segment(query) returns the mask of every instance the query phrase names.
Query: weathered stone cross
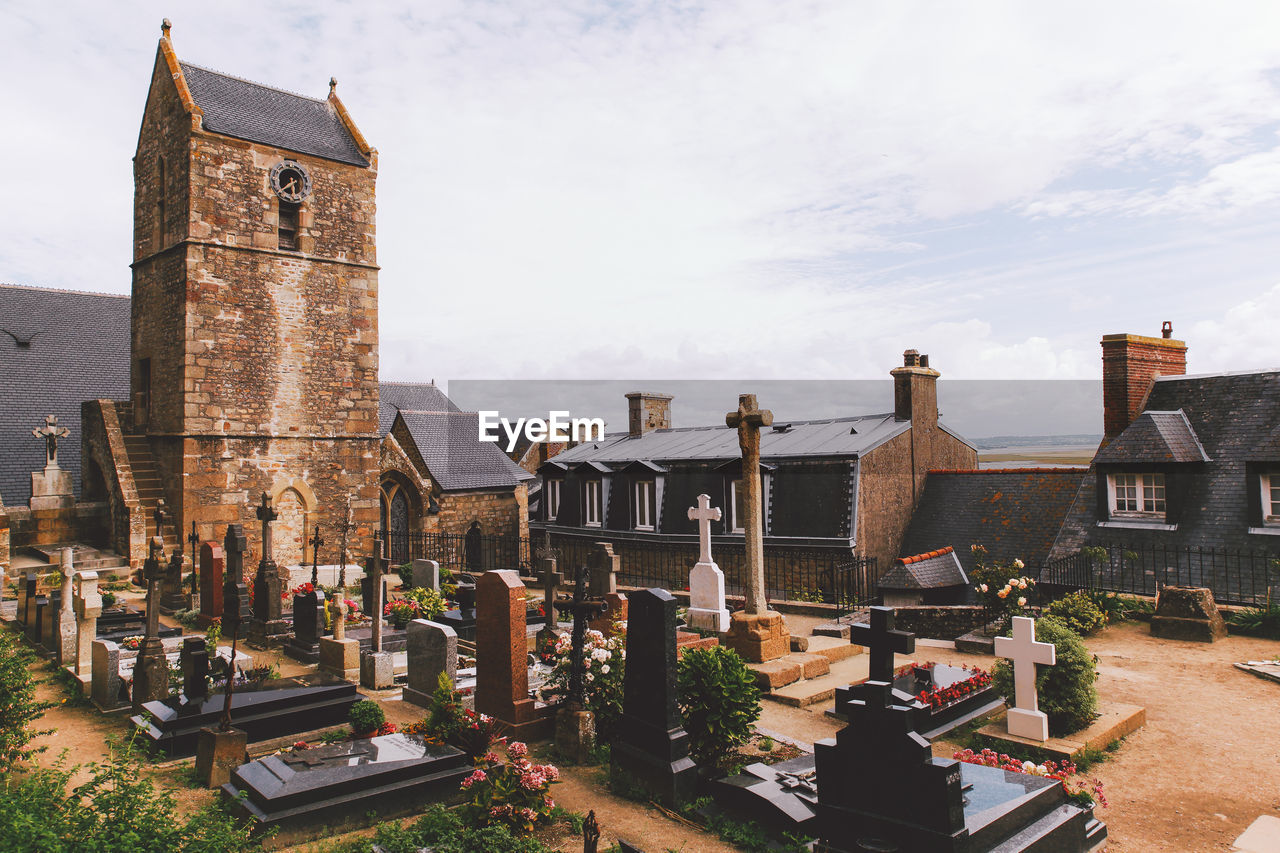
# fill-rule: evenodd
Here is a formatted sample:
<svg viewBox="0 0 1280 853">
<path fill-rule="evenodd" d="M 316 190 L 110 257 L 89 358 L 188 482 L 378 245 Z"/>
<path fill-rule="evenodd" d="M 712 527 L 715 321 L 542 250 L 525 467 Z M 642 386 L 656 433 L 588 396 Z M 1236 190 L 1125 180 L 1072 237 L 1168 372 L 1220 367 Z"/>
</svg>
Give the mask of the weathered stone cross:
<svg viewBox="0 0 1280 853">
<path fill-rule="evenodd" d="M 227 582 L 234 583 L 244 583 L 243 562 L 243 555 L 247 549 L 247 539 L 240 524 L 230 524 L 227 529 L 224 541 L 224 551 L 226 556 Z"/>
<path fill-rule="evenodd" d="M 764 588 L 763 534 L 760 465 L 760 428 L 770 426 L 773 422 L 772 411 L 759 409 L 755 394 L 740 395 L 738 409 L 726 415 L 726 424 L 737 429 L 742 456 L 743 508 L 744 545 L 746 560 L 746 582 L 745 611 L 749 614 L 762 614 L 768 612 Z"/>
<path fill-rule="evenodd" d="M 267 494 L 263 491 L 261 503 L 256 512 L 256 517 L 260 520 L 262 527 L 262 562 L 272 562 L 272 553 L 270 523 L 277 519 L 278 515 L 274 510 Z"/>
<path fill-rule="evenodd" d="M 588 570 L 586 566 L 578 566 L 576 577 L 575 588 L 572 601 L 556 604 L 556 610 L 572 615 L 573 623 L 571 638 L 570 676 L 566 705 L 572 710 L 581 710 L 584 705 L 583 680 L 584 671 L 583 658 L 586 628 L 588 620 L 608 610 L 607 602 L 596 600 L 586 601 Z"/>
<path fill-rule="evenodd" d="M 1047 716 L 1038 710 L 1038 698 L 1036 686 L 1036 664 L 1052 665 L 1056 664 L 1056 648 L 1053 643 L 1035 641 L 1035 622 L 1031 617 L 1013 617 L 1012 637 L 996 637 L 994 650 L 997 657 L 1013 660 L 1014 669 L 1015 693 L 1015 707 L 1010 709 L 1007 716 L 1009 734 L 1045 741 L 1049 738 Z"/>
<path fill-rule="evenodd" d="M 59 468 L 57 456 L 57 445 L 58 439 L 69 435 L 69 429 L 57 426 L 57 415 L 50 414 L 46 416 L 44 426 L 32 430 L 33 436 L 44 439 L 46 443 L 46 467 L 53 469 Z"/>
<path fill-rule="evenodd" d="M 163 577 L 163 568 L 161 564 L 161 558 L 163 547 L 163 539 L 159 536 L 154 536 L 149 543 L 149 554 L 144 564 L 144 577 L 147 583 L 145 637 L 158 637 L 159 621 L 159 585 Z"/>
<path fill-rule="evenodd" d="M 894 653 L 911 654 L 915 649 L 915 635 L 909 632 L 894 629 L 895 616 L 893 608 L 880 606 L 870 608 L 870 625 L 859 623 L 851 627 L 851 642 L 868 647 L 870 656 L 869 669 L 869 681 L 892 684 L 894 677 Z"/>
<path fill-rule="evenodd" d="M 697 498 L 697 507 L 688 509 L 688 519 L 698 522 L 700 552 L 699 563 L 712 563 L 711 544 L 711 521 L 719 521 L 722 517 L 722 512 L 720 508 L 710 506 L 710 496 L 701 493 Z"/>
<path fill-rule="evenodd" d="M 200 541 L 196 523 L 193 519 L 191 523 L 191 532 L 187 539 L 191 546 L 192 566 L 192 587 L 191 591 L 193 595 L 199 593 L 199 584 L 198 580 L 199 570 L 199 562 L 198 558 Z"/>
<path fill-rule="evenodd" d="M 318 588 L 318 553 L 320 548 L 324 543 L 320 531 L 320 525 L 317 524 L 313 531 L 313 535 L 309 541 L 313 550 L 313 568 L 311 582 L 313 586 Z"/>
<path fill-rule="evenodd" d="M 155 535 L 163 542 L 163 524 L 168 520 L 170 516 L 167 510 L 164 498 L 160 497 L 157 501 L 153 516 L 155 527 Z"/>
</svg>

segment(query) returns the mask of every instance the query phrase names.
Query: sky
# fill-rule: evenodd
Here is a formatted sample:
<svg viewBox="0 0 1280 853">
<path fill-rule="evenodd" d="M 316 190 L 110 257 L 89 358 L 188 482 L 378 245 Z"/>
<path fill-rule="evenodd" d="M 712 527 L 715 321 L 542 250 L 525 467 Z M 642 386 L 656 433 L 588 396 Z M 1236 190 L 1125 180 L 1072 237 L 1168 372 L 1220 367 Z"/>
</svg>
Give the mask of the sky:
<svg viewBox="0 0 1280 853">
<path fill-rule="evenodd" d="M 130 287 L 131 163 L 163 16 L 170 16 L 179 59 L 312 96 L 325 96 L 329 77 L 365 136 L 378 150 L 381 373 L 384 379 L 883 379 L 908 347 L 926 352 L 946 379 L 1098 379 L 1103 333 L 1157 334 L 1166 319 L 1189 345 L 1189 370 L 1198 373 L 1280 366 L 1280 38 L 1280 3 L 951 3 L 742 0 L 707 2 L 430 2 L 22 3 L 0 0 L 0 155 L 0 282 L 127 294 Z"/>
</svg>

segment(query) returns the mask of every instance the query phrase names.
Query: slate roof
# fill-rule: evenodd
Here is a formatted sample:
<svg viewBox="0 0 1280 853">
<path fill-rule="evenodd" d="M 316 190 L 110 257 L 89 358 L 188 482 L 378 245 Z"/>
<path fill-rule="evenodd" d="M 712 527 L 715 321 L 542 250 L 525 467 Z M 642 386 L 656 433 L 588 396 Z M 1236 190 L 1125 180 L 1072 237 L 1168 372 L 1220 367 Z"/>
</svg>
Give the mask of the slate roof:
<svg viewBox="0 0 1280 853">
<path fill-rule="evenodd" d="M 1265 453 L 1280 423 L 1280 370 L 1211 375 L 1159 377 L 1154 383 L 1147 402 L 1149 412 L 1182 410 L 1210 461 L 1179 473 L 1181 513 L 1176 531 L 1097 528 L 1097 477 L 1093 470 L 1082 482 L 1074 504 L 1053 548 L 1052 557 L 1067 556 L 1090 544 L 1119 543 L 1129 546 L 1162 545 L 1177 548 L 1200 548 L 1244 550 L 1275 547 L 1274 538 L 1248 534 L 1248 491 L 1257 487 L 1247 477 L 1246 463 L 1259 453 Z M 1110 459 L 1106 447 L 1098 457 Z"/>
<path fill-rule="evenodd" d="M 1144 411 L 1118 436 L 1095 456 L 1093 462 L 1097 464 L 1130 463 L 1205 462 L 1209 461 L 1202 446 L 1184 412 L 1180 410 L 1171 412 L 1161 411 Z"/>
<path fill-rule="evenodd" d="M 970 546 L 978 543 L 988 550 L 988 559 L 1006 562 L 1021 558 L 1029 568 L 1041 565 L 1047 557 L 1086 473 L 1084 468 L 1027 468 L 1019 469 L 987 469 L 964 471 L 930 471 L 923 494 L 906 532 L 900 551 L 904 557 L 952 546 L 966 573 L 973 571 L 975 562 Z"/>
<path fill-rule="evenodd" d="M 0 329 L 8 334 L 0 334 L 0 503 L 11 506 L 26 506 L 31 496 L 31 473 L 43 469 L 45 462 L 44 442 L 32 436 L 31 431 L 42 425 L 47 414 L 57 414 L 59 426 L 70 428 L 70 434 L 59 442 L 59 464 L 72 474 L 76 495 L 81 495 L 81 401 L 100 398 L 127 400 L 129 392 L 130 300 L 127 296 L 5 285 L 0 285 Z M 29 349 L 18 346 L 18 340 L 30 341 Z"/>
<path fill-rule="evenodd" d="M 325 99 L 313 99 L 183 62 L 181 67 L 193 99 L 203 112 L 203 127 L 210 131 L 301 153 L 360 166 L 369 165 L 333 106 Z"/>
<path fill-rule="evenodd" d="M 398 413 L 412 437 L 431 475 L 444 491 L 490 488 L 511 488 L 533 476 L 515 464 L 492 442 L 481 442 L 478 438 L 478 413 L 457 411 L 455 406 L 453 411 L 414 411 L 401 409 Z"/>
<path fill-rule="evenodd" d="M 396 412 L 401 409 L 423 412 L 457 412 L 461 410 L 450 400 L 445 393 L 432 383 L 379 382 L 379 437 L 385 437 L 390 431 L 395 419 Z"/>
<path fill-rule="evenodd" d="M 951 545 L 942 549 L 899 559 L 892 568 L 879 579 L 878 586 L 882 589 L 934 589 L 968 584 L 968 579 Z"/>
<path fill-rule="evenodd" d="M 615 464 L 641 460 L 658 460 L 735 459 L 741 456 L 736 429 L 725 426 L 706 426 L 654 430 L 634 438 L 625 433 L 607 434 L 602 441 L 581 444 L 558 454 L 555 461 L 570 465 L 586 461 Z M 774 427 L 761 429 L 761 457 L 766 458 L 859 456 L 909 429 L 910 421 L 896 421 L 892 413 L 809 421 L 775 421 Z"/>
<path fill-rule="evenodd" d="M 1280 425 L 1277 425 L 1247 456 L 1248 461 L 1269 462 L 1275 462 L 1280 461 Z"/>
</svg>

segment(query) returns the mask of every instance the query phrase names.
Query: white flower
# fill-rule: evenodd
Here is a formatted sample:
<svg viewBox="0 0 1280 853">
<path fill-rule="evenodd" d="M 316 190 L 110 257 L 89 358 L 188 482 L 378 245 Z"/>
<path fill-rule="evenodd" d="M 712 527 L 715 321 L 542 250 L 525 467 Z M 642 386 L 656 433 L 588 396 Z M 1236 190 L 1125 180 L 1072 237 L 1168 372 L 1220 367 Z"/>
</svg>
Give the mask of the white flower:
<svg viewBox="0 0 1280 853">
<path fill-rule="evenodd" d="M 609 664 L 604 664 L 601 668 L 601 674 L 608 674 L 610 670 Z"/>
<path fill-rule="evenodd" d="M 593 682 L 595 677 L 593 673 L 588 672 L 584 675 L 587 682 Z"/>
<path fill-rule="evenodd" d="M 1028 760 L 1023 762 L 1023 771 L 1029 773 L 1033 772 L 1037 768 L 1034 762 Z"/>
<path fill-rule="evenodd" d="M 1016 600 L 1019 607 L 1023 607 L 1026 606 L 1027 600 L 1025 597 L 1020 597 Z"/>
<path fill-rule="evenodd" d="M 1023 569 L 1025 566 L 1024 562 L 1020 559 L 1015 559 L 1012 564 L 1012 567 L 1019 570 Z"/>
<path fill-rule="evenodd" d="M 608 660 L 611 655 L 607 649 L 601 648 L 594 649 L 591 654 L 591 658 L 598 661 L 603 661 Z"/>
<path fill-rule="evenodd" d="M 989 592 L 988 584 L 984 583 L 980 585 L 980 591 L 985 594 Z"/>
</svg>

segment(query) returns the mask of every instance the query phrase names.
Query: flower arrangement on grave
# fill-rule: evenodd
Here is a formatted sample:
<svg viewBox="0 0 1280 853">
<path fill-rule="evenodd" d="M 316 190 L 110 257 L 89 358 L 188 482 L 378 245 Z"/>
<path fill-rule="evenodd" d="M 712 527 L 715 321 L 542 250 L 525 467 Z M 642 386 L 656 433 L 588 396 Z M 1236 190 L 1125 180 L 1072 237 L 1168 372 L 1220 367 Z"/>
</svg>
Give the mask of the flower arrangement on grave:
<svg viewBox="0 0 1280 853">
<path fill-rule="evenodd" d="M 625 628 L 619 627 L 612 636 L 606 637 L 601 631 L 590 629 L 586 631 L 583 653 L 583 692 L 585 708 L 594 714 L 597 734 L 601 741 L 611 740 L 621 720 L 625 666 Z M 542 701 L 550 702 L 557 701 L 568 694 L 571 671 L 571 637 L 568 632 L 558 634 L 550 648 L 548 657 L 542 659 L 553 667 L 539 692 Z"/>
<path fill-rule="evenodd" d="M 411 724 L 404 729 L 405 733 L 419 736 L 432 743 L 447 743 L 460 749 L 474 762 L 487 753 L 496 742 L 506 740 L 499 736 L 499 724 L 493 717 L 464 708 L 462 692 L 455 689 L 447 674 L 441 672 L 427 714 L 422 720 Z"/>
<path fill-rule="evenodd" d="M 117 600 L 115 592 L 105 591 L 100 594 L 103 609 L 111 609 L 115 604 Z"/>
<path fill-rule="evenodd" d="M 144 639 L 141 635 L 125 637 L 120 641 L 120 646 L 125 649 L 132 650 L 136 650 L 140 649 L 141 644 Z"/>
<path fill-rule="evenodd" d="M 352 728 L 352 737 L 369 738 L 393 733 L 397 730 L 395 724 L 386 721 L 384 711 L 377 702 L 370 700 L 362 700 L 353 704 L 349 711 L 349 718 Z"/>
<path fill-rule="evenodd" d="M 295 596 L 300 596 L 314 593 L 316 589 L 311 582 L 304 582 L 290 591 L 289 591 L 288 595 Z"/>
<path fill-rule="evenodd" d="M 461 789 L 471 797 L 461 808 L 464 819 L 475 826 L 503 824 L 517 834 L 530 834 L 537 825 L 549 823 L 555 804 L 549 793 L 550 786 L 559 780 L 559 770 L 553 765 L 540 765 L 529 762 L 527 746 L 522 742 L 512 742 L 508 745 L 505 765 L 493 752 L 485 754 L 477 769 L 461 783 Z"/>
<path fill-rule="evenodd" d="M 961 667 L 973 673 L 969 678 L 954 683 L 949 686 L 920 691 L 915 697 L 924 704 L 929 705 L 932 710 L 937 710 L 959 701 L 969 695 L 985 689 L 992 684 L 992 675 L 978 667 Z M 931 668 L 933 664 L 925 664 Z"/>
<path fill-rule="evenodd" d="M 1062 783 L 1066 796 L 1077 804 L 1090 807 L 1096 804 L 1106 808 L 1108 803 L 1104 793 L 1102 780 L 1095 778 L 1088 782 L 1071 778 L 1077 775 L 1077 768 L 1072 762 L 1066 761 L 1059 763 L 1050 760 L 1040 764 L 1030 761 L 1021 761 L 1006 754 L 997 753 L 990 749 L 982 749 L 979 754 L 967 748 L 953 753 L 953 758 L 966 763 L 994 767 L 1011 772 L 1040 776 L 1057 780 Z"/>
<path fill-rule="evenodd" d="M 390 618 L 395 628 L 403 628 L 411 620 L 419 617 L 421 610 L 420 606 L 417 602 L 410 599 L 401 598 L 385 603 L 382 616 Z"/>
<path fill-rule="evenodd" d="M 1009 627 L 1013 616 L 1022 614 L 1026 609 L 1036 581 L 1022 574 L 1026 564 L 1019 558 L 1007 563 L 999 561 L 987 562 L 987 550 L 981 544 L 972 544 L 971 549 L 975 562 L 975 567 L 969 576 L 986 607 L 999 622 L 997 633 Z"/>
<path fill-rule="evenodd" d="M 418 615 L 413 618 L 433 620 L 446 610 L 445 600 L 433 589 L 422 587 L 414 587 L 404 592 L 402 600 L 413 601 L 418 607 Z"/>
</svg>

